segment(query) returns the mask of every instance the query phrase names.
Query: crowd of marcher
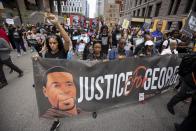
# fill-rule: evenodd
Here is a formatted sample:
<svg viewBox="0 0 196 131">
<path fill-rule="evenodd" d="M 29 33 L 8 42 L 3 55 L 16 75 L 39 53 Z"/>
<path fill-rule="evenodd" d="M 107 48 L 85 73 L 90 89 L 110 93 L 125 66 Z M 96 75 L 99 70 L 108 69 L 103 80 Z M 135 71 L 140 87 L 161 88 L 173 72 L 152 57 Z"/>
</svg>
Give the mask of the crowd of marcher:
<svg viewBox="0 0 196 131">
<path fill-rule="evenodd" d="M 3 70 L 3 64 L 11 68 L 11 72 L 15 71 L 19 73 L 19 77 L 23 76 L 23 71 L 13 64 L 10 55 L 11 50 L 16 49 L 18 58 L 26 54 L 28 49 L 32 52 L 37 52 L 39 56 L 44 58 L 67 59 L 94 60 L 108 60 L 123 59 L 129 57 L 150 57 L 158 55 L 168 55 L 181 53 L 194 54 L 196 51 L 196 31 L 191 38 L 178 30 L 174 30 L 162 33 L 160 24 L 159 26 L 158 24 L 156 30 L 152 32 L 148 29 L 140 28 L 129 26 L 128 29 L 123 29 L 119 24 L 111 28 L 104 24 L 100 27 L 95 29 L 91 28 L 76 28 L 68 26 L 65 24 L 60 24 L 55 15 L 48 13 L 46 16 L 49 22 L 50 23 L 39 23 L 36 25 L 26 25 L 18 26 L 5 24 L 0 26 L 0 88 L 4 87 L 8 84 Z M 192 70 L 191 70 L 189 75 L 181 76 L 180 92 L 177 95 L 176 100 L 172 100 L 168 105 L 168 110 L 174 114 L 173 106 L 178 102 L 192 96 L 192 100 L 188 116 L 181 125 L 176 126 L 176 131 L 182 131 L 192 129 L 187 127 L 195 127 L 193 121 L 196 121 L 196 94 L 195 90 L 196 85 L 195 81 L 196 73 L 195 71 L 196 67 L 196 59 L 192 61 L 190 66 Z M 57 119 L 51 129 L 51 130 L 55 129 L 59 123 Z M 193 89 L 192 93 L 187 95 L 187 87 Z"/>
</svg>

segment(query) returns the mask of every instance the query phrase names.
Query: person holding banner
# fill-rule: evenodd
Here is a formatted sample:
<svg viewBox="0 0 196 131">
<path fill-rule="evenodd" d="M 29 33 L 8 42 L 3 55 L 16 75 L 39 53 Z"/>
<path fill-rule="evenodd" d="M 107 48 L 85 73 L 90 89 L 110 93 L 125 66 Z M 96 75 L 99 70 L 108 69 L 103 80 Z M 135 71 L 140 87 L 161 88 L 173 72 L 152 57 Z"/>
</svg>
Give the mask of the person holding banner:
<svg viewBox="0 0 196 131">
<path fill-rule="evenodd" d="M 54 15 L 50 13 L 46 13 L 45 15 L 48 20 L 54 25 L 56 26 L 64 40 L 64 46 L 60 37 L 56 35 L 50 35 L 46 40 L 46 45 L 48 50 L 45 55 L 45 58 L 52 58 L 65 59 L 67 58 L 68 50 L 72 48 L 72 44 L 70 39 L 68 35 L 58 21 L 58 20 L 55 15 Z M 51 129 L 50 129 L 51 131 L 56 130 L 60 125 L 60 123 L 59 119 L 56 119 L 53 123 Z M 44 93 L 46 96 L 50 96 L 47 93 L 47 89 L 45 87 L 45 93 Z M 52 105 L 54 104 L 50 98 L 51 104 L 52 102 L 51 106 Z M 66 77 L 65 73 L 64 76 L 62 73 L 62 77 Z M 55 96 L 59 96 L 57 95 L 53 95 L 50 97 Z M 63 100 L 65 98 L 63 97 L 62 97 Z M 72 78 L 70 75 L 70 79 Z M 59 101 L 60 99 L 61 97 L 59 97 Z M 61 109 L 61 108 L 62 107 L 58 108 Z M 75 112 L 74 114 L 76 114 Z M 58 73 L 57 74 L 58 76 Z"/>
<path fill-rule="evenodd" d="M 162 44 L 162 50 L 165 49 L 170 48 L 169 44 L 170 46 L 170 42 L 171 40 L 175 40 L 177 44 L 178 47 L 179 43 L 183 42 L 179 39 L 180 35 L 178 30 L 173 30 L 171 33 L 171 37 L 165 40 Z"/>
<path fill-rule="evenodd" d="M 93 45 L 93 53 L 90 53 L 87 57 L 87 59 L 92 60 L 103 60 L 107 58 L 106 56 L 107 55 L 103 53 L 102 50 L 101 41 L 95 41 Z"/>
<path fill-rule="evenodd" d="M 51 35 L 50 34 L 46 40 L 46 45 L 48 50 L 45 55 L 45 58 L 54 58 L 65 59 L 67 58 L 67 54 L 69 50 L 70 49 L 72 48 L 72 44 L 70 39 L 68 35 L 58 21 L 58 20 L 55 15 L 51 14 L 52 13 L 48 13 L 47 12 L 46 17 L 52 24 L 54 24 L 59 31 L 61 35 L 64 40 L 64 45 L 63 43 L 60 36 L 56 35 L 57 34 Z"/>
</svg>

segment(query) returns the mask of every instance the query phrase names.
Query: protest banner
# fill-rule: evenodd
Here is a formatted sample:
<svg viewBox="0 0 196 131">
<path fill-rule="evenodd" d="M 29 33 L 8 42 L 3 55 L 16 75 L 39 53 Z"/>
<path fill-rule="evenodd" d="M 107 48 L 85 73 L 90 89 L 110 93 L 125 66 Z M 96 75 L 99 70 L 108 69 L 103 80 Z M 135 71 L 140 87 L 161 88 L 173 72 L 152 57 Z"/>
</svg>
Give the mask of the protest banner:
<svg viewBox="0 0 196 131">
<path fill-rule="evenodd" d="M 192 38 L 192 33 L 196 32 L 196 12 L 192 11 L 191 10 L 186 20 L 184 27 L 182 28 L 182 32 L 186 34 L 191 38 Z"/>
<path fill-rule="evenodd" d="M 131 103 L 136 103 L 143 100 L 166 91 L 178 81 L 178 75 L 177 73 L 181 59 L 175 55 L 170 56 L 166 55 L 164 56 L 147 57 L 129 58 L 120 61 L 118 60 L 104 62 L 67 60 L 47 59 L 33 59 L 34 80 L 39 114 L 42 117 L 48 118 L 59 117 L 73 116 L 85 112 L 91 112 L 103 110 L 119 105 Z"/>
</svg>

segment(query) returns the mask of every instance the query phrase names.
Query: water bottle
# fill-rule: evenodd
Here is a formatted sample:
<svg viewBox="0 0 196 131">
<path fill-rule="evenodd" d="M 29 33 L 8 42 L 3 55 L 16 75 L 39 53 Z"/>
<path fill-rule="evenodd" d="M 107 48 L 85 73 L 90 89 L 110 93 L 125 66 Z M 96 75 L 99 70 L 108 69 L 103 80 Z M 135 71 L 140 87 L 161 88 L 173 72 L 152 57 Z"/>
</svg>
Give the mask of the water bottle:
<svg viewBox="0 0 196 131">
<path fill-rule="evenodd" d="M 70 50 L 67 55 L 67 60 L 71 60 L 73 56 L 73 52 L 74 51 Z"/>
<path fill-rule="evenodd" d="M 108 54 L 107 57 L 109 61 L 111 58 L 111 49 L 109 47 L 108 52 Z"/>
<path fill-rule="evenodd" d="M 116 59 L 118 56 L 118 50 L 115 45 L 113 48 L 113 59 Z"/>
</svg>

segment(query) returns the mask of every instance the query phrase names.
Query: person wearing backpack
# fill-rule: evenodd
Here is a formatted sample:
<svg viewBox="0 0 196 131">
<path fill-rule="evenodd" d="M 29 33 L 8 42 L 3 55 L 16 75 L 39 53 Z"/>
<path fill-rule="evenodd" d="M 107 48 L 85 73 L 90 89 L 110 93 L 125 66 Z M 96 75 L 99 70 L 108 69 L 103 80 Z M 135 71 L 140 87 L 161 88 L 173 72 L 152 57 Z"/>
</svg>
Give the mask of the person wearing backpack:
<svg viewBox="0 0 196 131">
<path fill-rule="evenodd" d="M 168 55 L 174 54 L 178 54 L 178 51 L 176 50 L 177 48 L 177 42 L 174 40 L 170 40 L 170 45 L 169 43 L 170 48 L 163 49 L 161 53 L 161 55 L 163 55 L 170 54 Z"/>
<path fill-rule="evenodd" d="M 180 63 L 178 74 L 180 75 L 181 85 L 180 91 L 174 96 L 172 98 L 168 103 L 167 106 L 168 111 L 172 114 L 174 115 L 175 114 L 174 110 L 174 106 L 181 101 L 182 101 L 190 97 L 195 93 L 196 93 L 196 84 L 194 80 L 194 78 L 196 74 L 195 68 L 196 66 L 196 53 L 193 49 L 193 52 L 190 54 L 185 55 L 182 59 L 181 64 Z"/>
<path fill-rule="evenodd" d="M 165 40 L 162 44 L 162 50 L 165 49 L 170 48 L 170 42 L 171 40 L 175 40 L 178 46 L 179 43 L 181 43 L 181 40 L 177 38 L 179 38 L 179 31 L 178 30 L 174 30 L 170 33 L 172 34 L 171 37 L 167 37 L 169 38 Z"/>
</svg>

